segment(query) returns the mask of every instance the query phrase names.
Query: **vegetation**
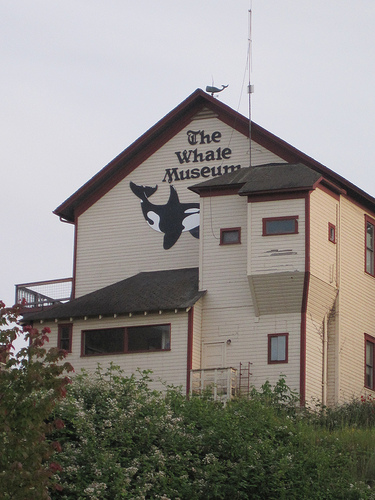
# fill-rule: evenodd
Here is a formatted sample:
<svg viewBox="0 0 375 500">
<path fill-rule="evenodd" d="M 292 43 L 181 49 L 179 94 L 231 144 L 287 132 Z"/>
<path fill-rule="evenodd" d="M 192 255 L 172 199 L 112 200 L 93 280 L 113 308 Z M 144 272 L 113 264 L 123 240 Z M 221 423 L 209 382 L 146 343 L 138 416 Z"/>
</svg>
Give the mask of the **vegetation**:
<svg viewBox="0 0 375 500">
<path fill-rule="evenodd" d="M 209 392 L 203 396 L 186 398 L 177 387 L 166 387 L 164 393 L 151 391 L 149 371 L 126 378 L 116 365 L 104 371 L 99 365 L 95 376 L 83 372 L 74 376 L 73 383 L 63 374 L 73 368 L 64 361 L 65 352 L 54 348 L 47 350 L 44 346 L 48 339 L 48 328 L 40 332 L 30 327 L 24 329 L 30 345 L 14 355 L 12 351 L 12 343 L 21 330 L 17 322 L 18 308 L 7 308 L 0 302 L 0 396 L 0 497 L 6 500 L 50 499 L 54 500 L 187 499 L 289 499 L 341 499 L 346 500 L 375 499 L 375 402 L 369 397 L 334 408 L 300 409 L 296 395 L 289 390 L 283 378 L 272 388 L 267 382 L 260 391 L 253 390 L 248 398 L 237 398 L 225 405 L 211 400 Z"/>
<path fill-rule="evenodd" d="M 48 491 L 59 485 L 55 483 L 54 473 L 61 467 L 55 460 L 56 452 L 60 450 L 60 444 L 56 441 L 47 438 L 52 432 L 64 425 L 61 420 L 50 418 L 56 402 L 64 397 L 70 378 L 62 376 L 64 372 L 72 371 L 71 364 L 61 362 L 65 356 L 64 352 L 55 348 L 47 350 L 44 345 L 48 340 L 49 328 L 44 328 L 42 332 L 27 326 L 24 331 L 28 346 L 13 354 L 13 343 L 22 330 L 17 322 L 19 307 L 6 308 L 4 303 L 0 301 L 0 471 L 0 498 L 5 499 L 26 500 L 31 498 L 35 500 L 51 498 Z"/>
<path fill-rule="evenodd" d="M 95 377 L 86 373 L 76 376 L 67 396 L 55 409 L 55 417 L 65 421 L 65 427 L 54 434 L 63 446 L 58 460 L 63 469 L 55 472 L 55 480 L 63 489 L 51 493 L 53 499 L 192 499 L 366 499 L 375 498 L 371 483 L 375 476 L 375 426 L 374 405 L 371 400 L 354 402 L 336 409 L 322 409 L 316 412 L 300 411 L 296 396 L 289 391 L 282 378 L 275 387 L 265 384 L 261 391 L 253 391 L 250 398 L 237 398 L 225 406 L 211 400 L 209 396 L 187 398 L 176 388 L 168 387 L 166 395 L 149 389 L 149 373 L 145 372 L 138 377 L 123 377 L 119 369 L 113 366 L 106 373 L 99 367 Z"/>
</svg>

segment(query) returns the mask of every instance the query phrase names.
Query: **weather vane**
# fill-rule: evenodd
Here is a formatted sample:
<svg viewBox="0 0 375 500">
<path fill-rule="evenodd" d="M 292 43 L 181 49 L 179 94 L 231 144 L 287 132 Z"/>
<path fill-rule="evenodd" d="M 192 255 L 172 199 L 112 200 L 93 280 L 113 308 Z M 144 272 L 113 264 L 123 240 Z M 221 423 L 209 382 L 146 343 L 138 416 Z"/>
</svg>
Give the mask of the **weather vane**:
<svg viewBox="0 0 375 500">
<path fill-rule="evenodd" d="M 228 87 L 228 85 L 222 85 L 222 88 L 220 89 L 216 87 L 212 86 L 206 86 L 206 92 L 211 93 L 211 97 L 212 96 L 216 93 L 222 92 L 224 89 Z"/>
</svg>

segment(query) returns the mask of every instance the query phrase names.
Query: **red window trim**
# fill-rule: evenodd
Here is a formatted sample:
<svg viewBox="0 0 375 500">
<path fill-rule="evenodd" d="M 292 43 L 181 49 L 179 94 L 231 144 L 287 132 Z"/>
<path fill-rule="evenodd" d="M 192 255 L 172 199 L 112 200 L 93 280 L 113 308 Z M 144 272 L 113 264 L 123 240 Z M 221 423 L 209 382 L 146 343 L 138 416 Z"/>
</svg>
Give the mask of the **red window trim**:
<svg viewBox="0 0 375 500">
<path fill-rule="evenodd" d="M 265 236 L 287 235 L 294 234 L 298 234 L 298 221 L 299 215 L 293 216 L 273 217 L 267 218 L 263 218 L 262 221 L 262 235 Z M 268 222 L 272 221 L 280 221 L 282 220 L 295 220 L 295 230 L 292 232 L 269 233 L 267 233 L 266 227 Z"/>
<path fill-rule="evenodd" d="M 60 349 L 61 347 L 61 331 L 62 327 L 69 327 L 69 346 L 68 350 L 65 350 L 69 353 L 73 352 L 72 351 L 72 340 L 73 324 L 71 323 L 62 323 L 58 325 L 58 337 L 57 344 Z"/>
<path fill-rule="evenodd" d="M 330 223 L 328 223 L 328 240 L 333 243 L 336 244 L 336 226 L 334 224 Z M 331 230 L 333 230 L 333 240 L 331 237 Z"/>
<path fill-rule="evenodd" d="M 364 257 L 365 265 L 364 267 L 365 273 L 371 276 L 375 277 L 375 220 L 370 217 L 367 215 L 365 215 L 365 221 L 364 242 L 364 251 L 365 255 Z M 374 238 L 373 265 L 374 273 L 369 273 L 367 270 L 367 223 L 370 223 L 374 228 Z"/>
<path fill-rule="evenodd" d="M 128 354 L 147 353 L 162 352 L 166 352 L 171 351 L 171 323 L 164 323 L 160 324 L 140 325 L 131 325 L 127 327 L 100 328 L 96 328 L 81 330 L 81 357 L 87 357 L 108 356 Z M 170 337 L 169 342 L 169 349 L 141 350 L 128 351 L 128 336 L 127 332 L 128 328 L 145 327 L 152 327 L 155 326 L 169 326 Z M 108 330 L 110 329 L 122 329 L 124 336 L 124 351 L 119 351 L 102 353 L 98 354 L 84 354 L 85 346 L 85 334 L 86 332 L 102 330 Z"/>
<path fill-rule="evenodd" d="M 268 334 L 268 364 L 277 364 L 288 363 L 288 341 L 289 333 L 277 333 L 275 334 Z M 285 360 L 271 360 L 271 339 L 277 337 L 282 337 L 282 336 L 286 338 L 285 347 Z"/>
<path fill-rule="evenodd" d="M 224 246 L 228 245 L 232 245 L 241 244 L 241 227 L 235 227 L 231 228 L 221 228 L 220 231 L 220 245 L 224 245 Z M 223 239 L 223 234 L 226 232 L 232 232 L 234 231 L 238 231 L 238 241 L 232 242 L 224 242 Z"/>
<path fill-rule="evenodd" d="M 365 387 L 371 390 L 375 390 L 375 338 L 365 333 L 364 338 L 365 336 L 364 349 L 364 387 Z M 373 345 L 373 375 L 372 373 L 373 379 L 373 387 L 371 387 L 366 384 L 366 350 L 367 342 L 371 342 Z"/>
</svg>

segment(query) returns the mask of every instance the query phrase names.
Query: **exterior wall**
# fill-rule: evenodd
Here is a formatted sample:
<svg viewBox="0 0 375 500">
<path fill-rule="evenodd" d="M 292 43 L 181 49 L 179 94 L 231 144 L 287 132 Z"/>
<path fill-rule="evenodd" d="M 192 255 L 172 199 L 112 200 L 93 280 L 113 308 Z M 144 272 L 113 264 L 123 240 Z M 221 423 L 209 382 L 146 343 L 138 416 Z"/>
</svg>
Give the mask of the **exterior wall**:
<svg viewBox="0 0 375 500">
<path fill-rule="evenodd" d="M 328 326 L 332 318 L 332 312 L 338 292 L 337 285 L 338 243 L 329 242 L 329 224 L 333 224 L 336 229 L 336 240 L 338 236 L 338 224 L 339 202 L 338 196 L 318 188 L 310 193 L 310 276 L 308 296 L 306 330 L 306 403 L 317 401 L 327 404 L 327 398 L 332 399 L 335 385 L 335 379 L 332 375 L 332 370 L 330 365 L 330 390 L 329 394 L 322 384 L 328 387 L 328 359 L 331 366 L 335 361 L 335 357 L 331 355 L 331 351 L 335 343 L 334 330 Z M 330 357 L 328 358 L 328 343 L 330 350 Z"/>
<path fill-rule="evenodd" d="M 154 205 L 166 205 L 170 195 L 170 186 L 174 186 L 182 203 L 199 203 L 199 196 L 186 188 L 210 177 L 214 174 L 224 173 L 227 165 L 239 165 L 246 168 L 249 164 L 249 154 L 248 139 L 211 115 L 207 118 L 194 120 L 186 127 L 77 218 L 77 232 L 75 297 L 80 296 L 136 274 L 141 271 L 147 271 L 198 266 L 199 257 L 199 241 L 188 232 L 183 232 L 176 244 L 168 250 L 163 249 L 163 233 L 151 229 L 142 214 L 141 201 L 130 189 L 129 183 L 152 187 L 157 186 L 157 190 L 149 200 Z M 222 136 L 215 135 L 216 142 L 193 145 L 189 144 L 187 131 L 195 131 L 204 130 L 205 135 L 219 132 Z M 282 160 L 255 143 L 252 162 L 259 163 Z M 183 159 L 185 150 L 187 155 L 190 150 L 189 163 L 181 164 L 177 154 Z M 194 161 L 194 149 L 197 149 L 196 161 L 201 153 L 205 162 Z"/>
<path fill-rule="evenodd" d="M 200 238 L 202 261 L 200 265 L 201 289 L 208 291 L 204 299 L 204 312 L 208 309 L 239 308 L 250 305 L 250 296 L 246 273 L 247 219 L 247 203 L 246 199 L 237 195 L 233 195 L 201 198 L 201 218 L 204 229 Z M 220 245 L 220 229 L 241 227 L 241 244 L 225 245 Z"/>
<path fill-rule="evenodd" d="M 375 289 L 375 278 L 365 272 L 365 211 L 344 197 L 341 197 L 339 230 L 340 236 L 340 260 L 341 264 L 340 279 L 339 309 L 338 314 L 337 352 L 338 360 L 337 370 L 340 381 L 340 385 L 337 389 L 336 399 L 340 401 L 347 400 L 356 395 L 372 392 L 364 388 L 364 333 L 375 335 L 375 316 L 372 312 L 374 303 Z"/>
<path fill-rule="evenodd" d="M 247 272 L 253 295 L 253 301 L 258 315 L 297 312 L 301 312 L 305 264 L 305 199 L 300 199 L 280 200 L 248 203 L 248 222 L 249 226 L 248 243 Z M 298 216 L 298 234 L 263 236 L 262 219 L 282 216 Z"/>
<path fill-rule="evenodd" d="M 247 276 L 247 247 L 252 238 L 248 238 L 248 210 L 246 198 L 235 195 L 201 198 L 203 236 L 201 240 L 201 289 L 207 289 L 207 293 L 203 298 L 202 343 L 213 342 L 223 342 L 225 351 L 225 365 L 239 370 L 240 361 L 246 366 L 251 361 L 251 372 L 250 383 L 258 388 L 268 379 L 273 385 L 279 378 L 280 374 L 286 375 L 287 383 L 295 390 L 299 389 L 300 313 L 294 314 L 265 315 L 258 318 L 255 314 Z M 289 342 L 288 363 L 268 365 L 268 333 L 289 333 Z M 232 228 L 241 226 L 241 244 L 227 245 L 219 245 L 220 228 Z"/>
<path fill-rule="evenodd" d="M 306 394 L 306 404 L 314 406 L 317 403 L 321 403 L 323 398 L 322 392 L 323 388 L 322 384 L 323 378 L 323 323 L 314 321 L 308 312 L 306 320 L 306 386 L 305 390 Z"/>
<path fill-rule="evenodd" d="M 334 287 L 336 286 L 337 278 L 338 245 L 328 240 L 328 231 L 329 223 L 333 224 L 336 228 L 336 239 L 338 236 L 338 223 L 339 201 L 337 196 L 330 194 L 318 188 L 311 193 L 310 200 L 310 270 L 312 274 L 320 280 Z"/>
<path fill-rule="evenodd" d="M 239 370 L 240 363 L 246 366 L 250 361 L 251 369 L 250 384 L 258 388 L 267 380 L 272 384 L 276 383 L 282 374 L 286 379 L 286 383 L 295 391 L 299 391 L 300 373 L 299 359 L 300 349 L 300 314 L 270 315 L 256 318 L 250 308 L 230 309 L 219 310 L 211 309 L 204 311 L 202 342 L 224 342 L 226 366 L 235 368 Z M 268 364 L 268 335 L 276 333 L 288 333 L 288 363 Z M 227 343 L 228 339 L 232 342 Z"/>
<path fill-rule="evenodd" d="M 336 391 L 336 387 L 338 387 L 338 380 L 337 382 L 338 372 L 337 366 L 338 362 L 338 351 L 337 347 L 338 343 L 336 340 L 337 334 L 337 325 L 336 321 L 337 317 L 338 306 L 336 300 L 335 306 L 329 318 L 328 327 L 327 365 L 327 406 L 333 406 L 336 401 L 335 395 Z"/>
<path fill-rule="evenodd" d="M 129 376 L 136 372 L 138 368 L 142 370 L 153 370 L 151 376 L 154 380 L 150 387 L 161 391 L 164 387 L 160 380 L 176 386 L 180 385 L 186 391 L 187 359 L 187 347 L 188 313 L 184 312 L 175 313 L 164 313 L 160 315 L 135 315 L 130 318 L 126 315 L 115 318 L 90 318 L 86 320 L 78 320 L 73 323 L 72 353 L 68 355 L 68 360 L 72 365 L 77 373 L 83 368 L 91 373 L 97 368 L 98 362 L 104 368 L 108 367 L 111 362 L 119 366 L 124 371 L 124 375 Z M 95 356 L 81 356 L 81 332 L 84 330 L 133 326 L 141 326 L 149 324 L 171 324 L 171 351 L 156 351 L 141 353 L 115 354 Z M 54 323 L 50 324 L 46 323 L 42 326 L 50 326 L 51 330 L 50 341 L 51 346 L 57 345 L 57 338 L 58 324 Z M 68 321 L 60 321 L 65 324 Z"/>
<path fill-rule="evenodd" d="M 201 369 L 201 357 L 202 327 L 202 299 L 194 305 L 193 315 L 194 313 L 193 322 L 193 341 L 192 364 L 192 369 Z"/>
<path fill-rule="evenodd" d="M 288 272 L 305 272 L 305 199 L 290 199 L 284 200 L 280 200 L 253 203 L 249 203 L 249 220 L 251 227 L 251 234 L 249 234 L 249 274 L 252 275 Z M 262 219 L 267 218 L 287 216 L 294 216 L 298 216 L 298 234 L 262 236 Z"/>
</svg>

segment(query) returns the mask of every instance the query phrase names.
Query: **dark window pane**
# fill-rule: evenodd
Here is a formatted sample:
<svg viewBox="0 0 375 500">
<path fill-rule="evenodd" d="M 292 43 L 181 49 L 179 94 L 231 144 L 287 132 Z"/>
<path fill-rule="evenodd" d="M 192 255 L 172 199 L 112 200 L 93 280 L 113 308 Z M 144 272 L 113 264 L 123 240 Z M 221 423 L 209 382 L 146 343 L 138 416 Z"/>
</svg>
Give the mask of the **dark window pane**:
<svg viewBox="0 0 375 500">
<path fill-rule="evenodd" d="M 335 228 L 334 226 L 330 226 L 329 229 L 329 240 L 334 243 L 335 243 Z"/>
<path fill-rule="evenodd" d="M 71 325 L 60 325 L 59 328 L 59 335 L 60 341 L 59 348 L 64 350 L 69 351 L 71 347 Z"/>
<path fill-rule="evenodd" d="M 128 352 L 137 351 L 170 349 L 170 325 L 157 325 L 155 326 L 133 327 L 127 328 L 128 338 Z"/>
<path fill-rule="evenodd" d="M 240 239 L 240 234 L 239 230 L 223 230 L 222 233 L 222 239 L 221 243 L 224 244 L 230 244 L 239 243 Z"/>
<path fill-rule="evenodd" d="M 370 274 L 374 275 L 374 227 L 371 223 L 367 222 L 366 229 L 366 271 Z"/>
<path fill-rule="evenodd" d="M 371 342 L 366 341 L 366 386 L 370 388 L 373 388 L 374 382 L 373 378 L 374 368 L 373 364 L 374 354 L 374 344 Z"/>
<path fill-rule="evenodd" d="M 294 219 L 290 219 L 270 220 L 266 221 L 266 235 L 279 234 L 287 234 L 296 233 L 296 219 L 292 218 Z"/>
<path fill-rule="evenodd" d="M 120 328 L 115 329 L 111 329 L 93 330 L 84 332 L 85 343 L 84 344 L 84 355 L 92 355 L 110 353 L 120 353 L 124 352 L 124 329 Z"/>
</svg>

